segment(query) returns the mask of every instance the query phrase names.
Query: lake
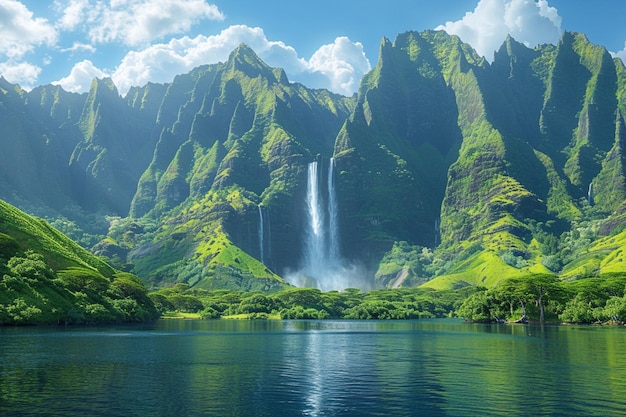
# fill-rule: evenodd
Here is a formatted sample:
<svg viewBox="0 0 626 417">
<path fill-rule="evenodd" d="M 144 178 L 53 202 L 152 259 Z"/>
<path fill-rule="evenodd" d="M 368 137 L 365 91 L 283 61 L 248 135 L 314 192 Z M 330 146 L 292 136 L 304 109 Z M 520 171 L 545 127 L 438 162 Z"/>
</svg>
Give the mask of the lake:
<svg viewBox="0 0 626 417">
<path fill-rule="evenodd" d="M 162 320 L 148 325 L 0 328 L 0 416 L 425 416 L 626 416 L 626 327 L 503 325 L 468 324 L 454 319 L 407 321 L 240 321 Z"/>
</svg>

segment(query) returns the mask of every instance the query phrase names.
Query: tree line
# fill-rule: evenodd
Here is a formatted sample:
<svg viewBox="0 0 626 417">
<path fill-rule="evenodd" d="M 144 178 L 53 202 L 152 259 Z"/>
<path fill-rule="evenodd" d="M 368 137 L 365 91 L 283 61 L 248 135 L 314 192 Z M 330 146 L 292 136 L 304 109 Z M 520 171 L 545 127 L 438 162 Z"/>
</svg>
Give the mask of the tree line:
<svg viewBox="0 0 626 417">
<path fill-rule="evenodd" d="M 467 297 L 455 312 L 457 316 L 474 322 L 534 321 L 542 323 L 550 322 L 569 323 L 623 323 L 626 319 L 626 299 L 625 294 L 626 274 L 608 274 L 601 277 L 588 278 L 571 281 L 562 281 L 554 275 L 542 274 L 500 281 L 495 287 L 488 289 L 482 288 Z"/>
<path fill-rule="evenodd" d="M 357 289 L 325 292 L 311 288 L 291 288 L 274 293 L 252 292 L 233 290 L 207 290 L 190 288 L 188 284 L 179 284 L 150 293 L 149 297 L 159 312 L 164 316 L 173 312 L 194 313 L 203 318 L 218 318 L 231 317 L 257 319 L 408 319 L 458 317 L 475 322 L 526 322 L 530 321 L 542 323 L 623 323 L 626 319 L 626 274 L 615 274 L 566 282 L 554 275 L 540 274 L 513 279 L 502 280 L 494 288 L 470 287 L 444 291 L 421 288 L 382 289 L 363 292 Z"/>
<path fill-rule="evenodd" d="M 351 288 L 341 291 L 324 292 L 311 288 L 291 288 L 274 293 L 248 292 L 233 290 L 206 290 L 190 288 L 187 284 L 177 284 L 170 288 L 165 288 L 149 294 L 156 308 L 163 314 L 170 312 L 196 313 L 204 318 L 239 317 L 257 319 L 273 318 L 288 319 L 407 319 L 451 317 L 454 311 L 474 288 L 468 288 L 459 290 L 439 291 L 429 289 L 411 288 L 373 290 L 366 292 Z"/>
</svg>

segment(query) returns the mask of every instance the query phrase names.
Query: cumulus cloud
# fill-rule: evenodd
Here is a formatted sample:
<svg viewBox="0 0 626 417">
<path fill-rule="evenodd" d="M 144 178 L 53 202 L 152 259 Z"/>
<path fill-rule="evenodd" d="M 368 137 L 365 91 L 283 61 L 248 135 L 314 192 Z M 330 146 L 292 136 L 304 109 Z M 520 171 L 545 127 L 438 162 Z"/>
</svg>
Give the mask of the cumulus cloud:
<svg viewBox="0 0 626 417">
<path fill-rule="evenodd" d="M 58 34 L 55 28 L 46 19 L 33 17 L 33 13 L 25 6 L 20 2 L 13 0 L 0 0 L 0 54 L 12 59 L 19 59 L 39 45 L 54 45 L 58 38 Z"/>
<path fill-rule="evenodd" d="M 309 66 L 308 71 L 315 73 L 319 73 L 328 81 L 318 87 L 328 88 L 332 91 L 346 95 L 350 95 L 358 89 L 362 76 L 371 69 L 369 61 L 366 57 L 362 44 L 358 42 L 352 43 L 348 37 L 339 37 L 331 44 L 325 45 L 316 51 L 308 62 Z"/>
<path fill-rule="evenodd" d="M 41 71 L 40 67 L 27 62 L 17 62 L 10 60 L 0 64 L 0 74 L 8 81 L 15 84 L 19 84 L 24 89 L 28 91 L 33 88 L 38 78 Z"/>
<path fill-rule="evenodd" d="M 107 73 L 95 67 L 90 60 L 83 60 L 83 61 L 76 63 L 68 76 L 52 83 L 56 85 L 60 85 L 64 90 L 72 92 L 81 93 L 88 91 L 94 78 L 104 78 L 109 76 Z"/>
<path fill-rule="evenodd" d="M 549 6 L 548 0 L 480 0 L 473 12 L 467 12 L 463 18 L 454 22 L 448 22 L 436 28 L 459 36 L 463 41 L 468 43 L 481 55 L 492 61 L 494 53 L 501 45 L 509 33 L 517 41 L 531 47 L 544 43 L 557 43 L 561 35 L 561 19 L 556 8 Z"/>
<path fill-rule="evenodd" d="M 254 28 L 242 25 L 235 25 L 225 29 L 217 35 L 207 36 L 200 35 L 193 38 L 185 37 L 173 39 L 166 43 L 155 44 L 140 50 L 129 52 L 111 75 L 121 94 L 125 94 L 131 86 L 141 86 L 149 82 L 170 82 L 175 75 L 187 72 L 197 66 L 226 61 L 230 53 L 241 43 L 247 44 L 270 66 L 284 68 L 290 80 L 305 82 L 314 81 L 314 87 L 325 88 L 341 94 L 350 95 L 356 91 L 362 75 L 370 69 L 370 64 L 363 51 L 363 46 L 359 43 L 354 43 L 344 37 L 337 38 L 334 43 L 322 46 L 308 61 L 299 57 L 295 49 L 280 41 L 269 41 L 261 28 Z"/>
<path fill-rule="evenodd" d="M 118 42 L 130 46 L 146 45 L 155 40 L 171 34 L 181 33 L 187 31 L 195 24 L 203 20 L 224 20 L 224 16 L 217 6 L 208 3 L 204 0 L 113 0 L 106 2 L 95 0 L 71 0 L 66 4 L 55 2 L 56 8 L 62 12 L 58 25 L 61 29 L 69 31 L 78 30 L 85 31 L 91 42 L 98 43 Z"/>
<path fill-rule="evenodd" d="M 89 0 L 69 0 L 66 5 L 58 0 L 54 0 L 53 7 L 62 14 L 61 15 L 57 22 L 57 27 L 62 30 L 66 30 L 70 31 L 75 29 L 80 26 L 83 22 L 87 20 L 87 14 L 90 8 Z"/>
</svg>

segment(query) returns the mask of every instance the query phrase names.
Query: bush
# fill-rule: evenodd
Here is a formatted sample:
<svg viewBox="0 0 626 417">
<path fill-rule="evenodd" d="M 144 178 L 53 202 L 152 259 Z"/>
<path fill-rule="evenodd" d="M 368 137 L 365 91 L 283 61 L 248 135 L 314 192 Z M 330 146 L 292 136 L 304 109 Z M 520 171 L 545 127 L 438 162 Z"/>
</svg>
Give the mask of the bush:
<svg viewBox="0 0 626 417">
<path fill-rule="evenodd" d="M 220 318 L 221 316 L 220 312 L 210 307 L 206 307 L 205 309 L 200 312 L 200 317 L 203 319 L 213 319 Z"/>
<path fill-rule="evenodd" d="M 329 317 L 329 313 L 324 310 L 317 310 L 313 308 L 305 308 L 301 306 L 295 306 L 288 309 L 283 309 L 279 312 L 281 319 L 324 319 Z"/>
<path fill-rule="evenodd" d="M 111 283 L 110 281 L 97 271 L 85 268 L 75 267 L 58 271 L 57 275 L 59 280 L 71 291 L 86 291 L 94 293 L 103 293 L 107 291 Z"/>
<path fill-rule="evenodd" d="M 101 304 L 95 303 L 93 304 L 89 304 L 84 307 L 84 311 L 85 321 L 88 323 L 102 323 L 112 321 L 114 318 L 110 311 Z"/>
</svg>

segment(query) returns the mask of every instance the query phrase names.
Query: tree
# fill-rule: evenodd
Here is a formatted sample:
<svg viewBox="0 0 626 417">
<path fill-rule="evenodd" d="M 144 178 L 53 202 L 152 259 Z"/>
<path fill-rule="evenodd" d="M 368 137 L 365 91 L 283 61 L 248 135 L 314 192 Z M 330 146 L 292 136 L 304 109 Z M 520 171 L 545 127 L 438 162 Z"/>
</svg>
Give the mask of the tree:
<svg viewBox="0 0 626 417">
<path fill-rule="evenodd" d="M 626 299 L 623 297 L 619 297 L 613 296 L 608 299 L 604 308 L 604 314 L 616 323 L 622 323 L 626 318 Z"/>
<path fill-rule="evenodd" d="M 24 257 L 15 256 L 10 259 L 7 264 L 10 272 L 16 276 L 17 276 L 33 280 L 40 280 L 53 279 L 55 276 L 54 272 L 46 264 L 42 255 L 30 250 L 26 252 Z"/>
<path fill-rule="evenodd" d="M 500 282 L 489 292 L 493 293 L 494 298 L 500 302 L 500 310 L 496 311 L 497 317 L 508 316 L 509 319 L 514 319 L 514 315 L 517 310 L 518 306 L 522 308 L 521 320 L 526 320 L 526 305 L 528 301 L 528 294 L 523 284 L 519 279 L 508 279 Z M 506 313 L 504 310 L 505 305 L 508 310 Z"/>
<path fill-rule="evenodd" d="M 579 293 L 565 304 L 564 308 L 559 317 L 562 321 L 569 323 L 589 323 L 593 321 L 594 316 L 590 301 L 586 300 L 583 294 Z"/>
<path fill-rule="evenodd" d="M 74 292 L 79 291 L 86 291 L 94 293 L 104 293 L 109 287 L 111 282 L 101 274 L 94 270 L 81 267 L 73 267 L 66 269 L 57 272 L 58 277 L 65 286 L 70 290 Z"/>
<path fill-rule="evenodd" d="M 521 290 L 533 297 L 535 304 L 539 310 L 539 322 L 543 324 L 545 321 L 545 311 L 547 303 L 551 301 L 559 302 L 564 294 L 564 291 L 557 276 L 545 274 L 539 275 L 532 275 L 518 281 L 521 286 Z"/>
<path fill-rule="evenodd" d="M 274 307 L 274 303 L 272 298 L 260 293 L 257 293 L 243 299 L 242 300 L 239 306 L 238 311 L 240 314 L 245 313 L 271 313 Z"/>
<path fill-rule="evenodd" d="M 487 289 L 473 294 L 466 298 L 456 312 L 457 316 L 464 318 L 467 320 L 475 322 L 492 322 L 491 309 L 491 297 L 490 299 Z"/>
</svg>

